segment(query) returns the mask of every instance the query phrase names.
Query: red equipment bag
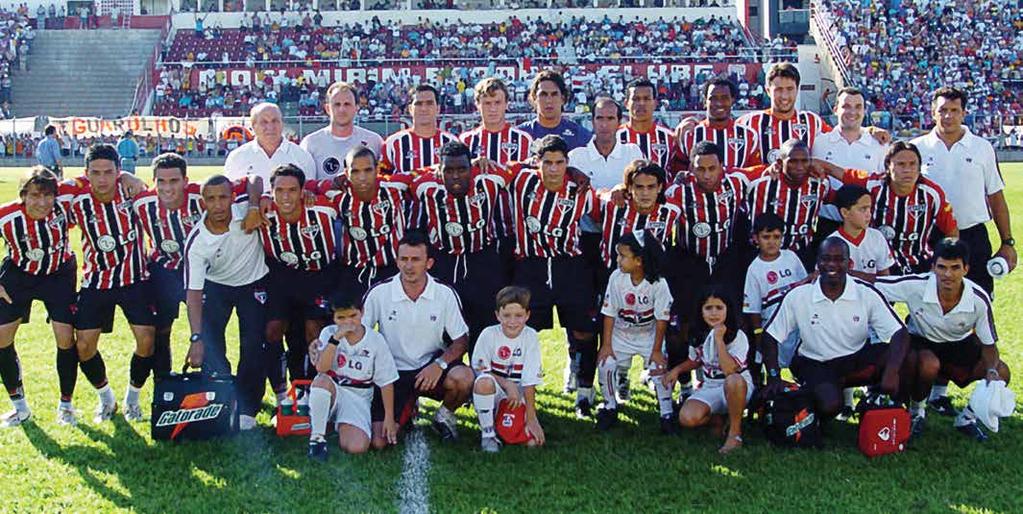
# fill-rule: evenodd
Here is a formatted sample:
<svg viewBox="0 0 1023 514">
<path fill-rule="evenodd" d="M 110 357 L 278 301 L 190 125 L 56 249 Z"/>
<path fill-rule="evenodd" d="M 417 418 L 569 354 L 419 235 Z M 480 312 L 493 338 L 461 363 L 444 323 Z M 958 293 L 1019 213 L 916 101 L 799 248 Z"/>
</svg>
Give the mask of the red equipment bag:
<svg viewBox="0 0 1023 514">
<path fill-rule="evenodd" d="M 859 448 L 863 454 L 871 458 L 883 455 L 904 451 L 907 442 L 911 435 L 911 418 L 909 412 L 904 408 L 896 406 L 889 401 L 882 406 L 882 400 L 875 400 L 867 405 L 867 410 L 861 414 L 858 441 Z M 869 398 L 864 402 L 871 402 Z"/>
<path fill-rule="evenodd" d="M 287 392 L 288 397 L 291 399 L 291 406 L 286 412 L 284 406 L 278 406 L 276 414 L 276 433 L 279 437 L 296 436 L 309 436 L 311 432 L 311 421 L 308 412 L 308 408 L 300 408 L 297 403 L 296 387 L 309 387 L 311 384 L 311 380 L 293 380 Z"/>
<path fill-rule="evenodd" d="M 512 445 L 521 444 L 527 444 L 533 437 L 526 431 L 526 409 L 524 404 L 520 404 L 518 407 L 513 409 L 509 407 L 509 403 L 507 399 L 502 399 L 498 406 L 495 418 L 495 430 L 499 438 L 506 444 Z"/>
</svg>

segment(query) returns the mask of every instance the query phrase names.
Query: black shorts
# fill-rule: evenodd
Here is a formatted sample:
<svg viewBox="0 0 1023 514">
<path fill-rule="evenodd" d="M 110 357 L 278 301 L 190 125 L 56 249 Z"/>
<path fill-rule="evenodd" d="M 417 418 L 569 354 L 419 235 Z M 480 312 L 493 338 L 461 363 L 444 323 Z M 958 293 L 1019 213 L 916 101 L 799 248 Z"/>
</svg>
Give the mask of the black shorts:
<svg viewBox="0 0 1023 514">
<path fill-rule="evenodd" d="M 183 269 L 170 270 L 155 262 L 149 264 L 151 296 L 156 313 L 155 323 L 157 327 L 170 327 L 178 317 L 181 303 L 185 302 L 185 289 L 183 275 Z"/>
<path fill-rule="evenodd" d="M 410 421 L 418 398 L 425 397 L 440 401 L 444 398 L 445 394 L 444 382 L 449 372 L 457 367 L 466 365 L 461 362 L 450 363 L 447 369 L 443 371 L 433 390 L 426 392 L 418 392 L 415 388 L 416 375 L 433 363 L 434 357 L 429 364 L 418 369 L 405 371 L 399 370 L 399 379 L 393 383 L 394 407 L 394 415 L 399 425 L 403 426 Z M 384 421 L 384 410 L 380 388 L 375 386 L 371 409 L 371 418 L 374 423 Z"/>
<path fill-rule="evenodd" d="M 397 274 L 398 272 L 397 268 L 394 264 L 381 267 L 375 267 L 357 268 L 344 265 L 340 265 L 336 274 L 337 278 L 335 283 L 337 291 L 355 291 L 364 296 L 372 286 Z"/>
<path fill-rule="evenodd" d="M 994 279 L 987 271 L 986 264 L 993 254 L 993 250 L 986 224 L 979 224 L 966 229 L 960 229 L 959 238 L 968 245 L 970 252 L 969 272 L 966 277 L 973 281 L 993 297 Z"/>
<path fill-rule="evenodd" d="M 874 344 L 866 343 L 860 350 L 852 354 L 826 361 L 819 361 L 807 358 L 798 354 L 793 357 L 790 367 L 793 374 L 803 386 L 811 388 L 824 384 L 832 384 L 838 387 L 846 387 L 875 384 L 879 381 L 889 346 L 888 344 Z"/>
<path fill-rule="evenodd" d="M 557 307 L 560 324 L 566 329 L 583 332 L 594 333 L 597 328 L 597 297 L 593 287 L 593 275 L 583 256 L 576 257 L 534 258 L 521 259 L 516 262 L 513 284 L 530 289 L 531 295 L 531 313 L 528 325 L 536 330 L 553 329 L 553 309 Z"/>
<path fill-rule="evenodd" d="M 81 330 L 101 329 L 113 318 L 115 307 L 119 306 L 129 324 L 141 326 L 155 326 L 156 314 L 149 280 L 127 286 L 107 289 L 84 288 L 79 291 L 75 305 L 75 312 L 74 323 L 76 329 Z"/>
<path fill-rule="evenodd" d="M 668 264 L 664 273 L 673 297 L 671 324 L 673 330 L 679 329 L 683 323 L 690 324 L 699 316 L 697 303 L 705 288 L 711 285 L 723 287 L 735 305 L 741 305 L 742 288 L 746 270 L 741 263 L 743 259 L 741 252 L 736 249 L 729 249 L 716 260 L 713 272 L 709 267 L 705 258 L 694 254 L 677 251 L 668 252 L 666 260 Z"/>
<path fill-rule="evenodd" d="M 494 313 L 497 292 L 506 285 L 501 270 L 502 262 L 496 245 L 492 245 L 479 251 L 458 256 L 438 252 L 434 257 L 434 264 L 429 273 L 437 280 L 454 288 L 460 299 L 464 316 L 471 333 L 470 347 L 482 329 L 496 322 Z"/>
<path fill-rule="evenodd" d="M 332 292 L 332 285 L 336 283 L 337 268 L 332 266 L 322 271 L 313 272 L 290 269 L 276 264 L 271 264 L 267 279 L 267 320 L 290 320 L 293 313 L 301 312 L 307 320 L 331 319 L 331 311 L 329 307 L 329 297 Z"/>
<path fill-rule="evenodd" d="M 0 300 L 0 324 L 7 324 L 20 319 L 27 321 L 32 301 L 37 300 L 44 302 L 49 318 L 54 321 L 69 324 L 73 322 L 72 306 L 75 302 L 75 294 L 77 274 L 75 259 L 70 259 L 55 272 L 48 275 L 33 275 L 26 273 L 8 261 L 3 262 L 4 273 L 0 277 L 0 283 L 14 302 L 10 304 Z"/>
<path fill-rule="evenodd" d="M 940 362 L 940 368 L 939 375 L 955 382 L 958 386 L 963 387 L 974 381 L 974 372 L 981 361 L 982 345 L 974 334 L 962 341 L 936 343 L 916 335 L 910 335 L 912 349 L 919 351 L 926 350 L 932 352 Z"/>
</svg>

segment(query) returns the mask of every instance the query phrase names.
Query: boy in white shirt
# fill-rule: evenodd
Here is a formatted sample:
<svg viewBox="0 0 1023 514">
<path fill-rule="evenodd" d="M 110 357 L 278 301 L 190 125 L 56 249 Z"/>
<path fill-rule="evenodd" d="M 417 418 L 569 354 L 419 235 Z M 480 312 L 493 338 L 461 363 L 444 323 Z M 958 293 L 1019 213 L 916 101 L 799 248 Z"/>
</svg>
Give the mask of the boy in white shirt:
<svg viewBox="0 0 1023 514">
<path fill-rule="evenodd" d="M 339 446 L 348 453 L 364 453 L 369 449 L 372 436 L 371 407 L 375 385 L 380 388 L 385 412 L 383 423 L 384 438 L 391 444 L 397 443 L 398 425 L 393 415 L 394 403 L 393 383 L 398 380 L 398 370 L 384 337 L 362 323 L 363 307 L 358 295 L 340 294 L 331 300 L 334 324 L 326 327 L 320 333 L 318 346 L 310 354 L 310 361 L 315 362 L 318 374 L 312 383 L 309 396 L 311 431 L 308 456 L 312 459 L 325 462 L 327 458 L 327 445 L 324 437 L 328 420 L 333 419 L 338 426 Z"/>
<path fill-rule="evenodd" d="M 481 428 L 481 447 L 484 452 L 494 453 L 499 451 L 501 445 L 495 431 L 495 413 L 503 400 L 509 409 L 525 408 L 525 429 L 529 439 L 526 444 L 530 446 L 542 446 L 545 441 L 545 436 L 536 414 L 535 388 L 542 383 L 541 354 L 537 331 L 528 326 L 530 293 L 527 289 L 515 286 L 507 286 L 500 290 L 496 297 L 496 314 L 499 324 L 484 329 L 479 336 L 472 354 L 471 364 L 476 374 L 473 391 L 473 401 Z"/>
</svg>

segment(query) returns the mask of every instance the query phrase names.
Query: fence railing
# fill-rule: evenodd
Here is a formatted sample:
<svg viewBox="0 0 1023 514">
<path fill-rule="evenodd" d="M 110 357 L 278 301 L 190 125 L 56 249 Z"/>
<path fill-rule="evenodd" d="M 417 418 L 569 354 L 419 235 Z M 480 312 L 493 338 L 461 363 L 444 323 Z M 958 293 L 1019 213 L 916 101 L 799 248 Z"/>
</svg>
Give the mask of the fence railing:
<svg viewBox="0 0 1023 514">
<path fill-rule="evenodd" d="M 841 46 L 835 37 L 836 31 L 832 30 L 836 23 L 826 6 L 822 6 L 817 2 L 812 2 L 811 7 L 811 23 L 812 31 L 818 43 L 822 45 L 826 50 L 833 67 L 837 70 L 842 83 L 840 87 L 850 84 L 850 74 L 846 57 L 847 48 Z"/>
</svg>

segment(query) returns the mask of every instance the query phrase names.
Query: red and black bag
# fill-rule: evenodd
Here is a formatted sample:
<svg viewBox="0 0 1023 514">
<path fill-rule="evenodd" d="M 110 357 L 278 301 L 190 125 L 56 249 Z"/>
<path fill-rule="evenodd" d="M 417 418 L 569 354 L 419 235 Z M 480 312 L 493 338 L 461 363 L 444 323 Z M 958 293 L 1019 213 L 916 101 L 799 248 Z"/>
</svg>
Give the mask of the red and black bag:
<svg viewBox="0 0 1023 514">
<path fill-rule="evenodd" d="M 235 377 L 230 375 L 211 375 L 195 372 L 181 374 L 173 373 L 159 377 L 155 380 L 151 421 L 151 435 L 154 440 L 168 440 L 177 441 L 189 439 L 198 440 L 233 434 L 238 430 L 238 414 Z"/>
</svg>

